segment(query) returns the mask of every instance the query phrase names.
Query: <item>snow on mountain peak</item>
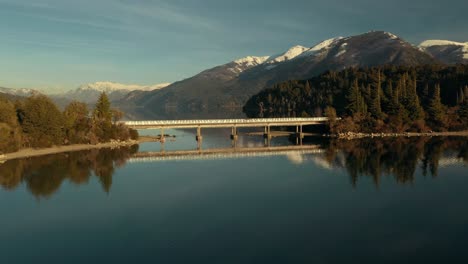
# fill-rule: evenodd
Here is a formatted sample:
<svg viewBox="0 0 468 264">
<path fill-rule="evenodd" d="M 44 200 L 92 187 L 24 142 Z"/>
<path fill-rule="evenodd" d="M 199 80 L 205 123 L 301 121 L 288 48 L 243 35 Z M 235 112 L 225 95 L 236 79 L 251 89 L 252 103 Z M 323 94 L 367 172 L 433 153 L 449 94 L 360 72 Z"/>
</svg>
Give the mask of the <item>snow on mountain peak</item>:
<svg viewBox="0 0 468 264">
<path fill-rule="evenodd" d="M 255 66 L 263 63 L 270 57 L 266 56 L 260 57 L 252 56 L 248 56 L 234 61 L 234 63 L 239 64 L 246 66 Z"/>
<path fill-rule="evenodd" d="M 389 32 L 384 32 L 385 36 L 386 35 L 391 39 L 396 39 L 394 40 L 399 39 L 399 37 Z"/>
<path fill-rule="evenodd" d="M 326 40 L 321 42 L 310 49 L 310 51 L 319 51 L 323 49 L 328 49 L 332 47 L 336 42 L 344 38 L 342 37 L 338 37 L 329 39 Z"/>
<path fill-rule="evenodd" d="M 248 69 L 253 67 L 264 63 L 269 57 L 270 56 L 255 57 L 257 56 L 248 56 L 243 58 L 234 61 L 232 62 L 236 65 L 235 66 L 228 69 L 235 74 L 239 74 Z"/>
<path fill-rule="evenodd" d="M 468 42 L 462 43 L 463 42 L 458 42 L 446 40 L 425 40 L 427 41 L 423 41 L 419 46 L 423 48 L 426 48 L 434 46 L 450 46 L 448 45 L 457 46 L 468 46 Z"/>
<path fill-rule="evenodd" d="M 298 56 L 302 54 L 304 52 L 310 48 L 308 48 L 298 45 L 296 45 L 285 52 L 280 54 L 269 57 L 267 61 L 264 63 L 268 64 L 272 64 L 275 63 L 282 62 L 293 59 Z"/>
<path fill-rule="evenodd" d="M 129 91 L 128 92 L 137 90 L 144 91 L 149 91 L 166 87 L 171 84 L 170 83 L 166 83 L 151 85 L 124 84 L 106 81 L 104 82 L 98 82 L 86 84 L 79 86 L 77 90 L 93 90 L 101 92 Z"/>
<path fill-rule="evenodd" d="M 41 94 L 37 90 L 25 88 L 8 88 L 0 87 L 0 92 L 3 93 L 17 96 L 21 96 L 26 97 L 38 94 Z"/>
<path fill-rule="evenodd" d="M 461 54 L 463 58 L 463 59 L 468 60 L 468 42 L 458 42 L 446 40 L 427 40 L 422 42 L 419 46 L 420 48 L 424 50 L 435 46 L 457 46 L 461 47 Z"/>
<path fill-rule="evenodd" d="M 299 57 L 312 56 L 316 55 L 317 54 L 321 51 L 329 50 L 331 48 L 339 41 L 345 38 L 341 37 L 336 37 L 334 38 L 328 39 L 321 42 L 317 44 L 311 48 L 302 53 Z"/>
</svg>

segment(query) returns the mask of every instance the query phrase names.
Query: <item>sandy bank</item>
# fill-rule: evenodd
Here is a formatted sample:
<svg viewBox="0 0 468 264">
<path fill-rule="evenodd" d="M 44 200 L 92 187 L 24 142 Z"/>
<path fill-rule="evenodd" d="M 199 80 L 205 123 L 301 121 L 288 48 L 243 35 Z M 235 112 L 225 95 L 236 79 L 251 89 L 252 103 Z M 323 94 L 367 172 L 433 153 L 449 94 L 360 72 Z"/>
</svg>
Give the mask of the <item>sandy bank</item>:
<svg viewBox="0 0 468 264">
<path fill-rule="evenodd" d="M 113 142 L 94 144 L 96 145 L 86 144 L 78 144 L 61 146 L 57 146 L 48 148 L 34 149 L 22 149 L 16 152 L 0 155 L 0 163 L 9 160 L 21 158 L 25 158 L 45 155 L 85 150 L 93 149 L 108 148 L 117 148 L 125 146 L 130 146 L 145 142 L 159 141 L 157 137 L 149 137 L 145 136 L 140 138 L 137 140 L 132 140 L 120 142 L 115 141 Z"/>
</svg>

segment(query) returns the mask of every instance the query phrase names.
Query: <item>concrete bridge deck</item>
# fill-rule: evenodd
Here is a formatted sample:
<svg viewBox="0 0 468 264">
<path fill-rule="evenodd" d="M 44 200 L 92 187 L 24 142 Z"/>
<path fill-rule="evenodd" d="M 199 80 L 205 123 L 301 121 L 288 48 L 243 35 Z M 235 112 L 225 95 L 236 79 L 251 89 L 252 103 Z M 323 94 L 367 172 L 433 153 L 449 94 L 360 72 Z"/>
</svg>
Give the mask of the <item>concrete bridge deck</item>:
<svg viewBox="0 0 468 264">
<path fill-rule="evenodd" d="M 137 129 L 150 129 L 173 128 L 208 128 L 253 127 L 289 126 L 302 126 L 322 124 L 326 123 L 329 119 L 326 117 L 313 117 L 311 118 L 264 118 L 242 119 L 211 119 L 189 120 L 156 120 L 134 121 L 123 121 L 121 122 L 129 127 Z"/>
</svg>

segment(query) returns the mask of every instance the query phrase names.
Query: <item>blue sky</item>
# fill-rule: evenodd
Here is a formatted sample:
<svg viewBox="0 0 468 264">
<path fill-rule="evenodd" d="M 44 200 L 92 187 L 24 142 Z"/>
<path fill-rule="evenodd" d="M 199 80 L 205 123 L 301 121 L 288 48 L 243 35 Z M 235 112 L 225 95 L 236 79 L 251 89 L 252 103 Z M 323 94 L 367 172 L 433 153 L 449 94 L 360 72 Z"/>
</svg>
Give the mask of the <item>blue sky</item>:
<svg viewBox="0 0 468 264">
<path fill-rule="evenodd" d="M 374 30 L 389 31 L 415 44 L 426 39 L 447 39 L 457 41 L 468 41 L 468 1 L 402 0 L 385 1 L 373 0 L 287 0 L 202 0 L 25 0 L 0 0 L 0 86 L 16 88 L 34 88 L 49 91 L 71 90 L 84 83 L 99 81 L 112 81 L 125 83 L 152 84 L 177 81 L 191 76 L 205 69 L 248 55 L 264 56 L 281 52 L 295 45 L 311 46 L 322 40 L 337 36 L 347 36 Z"/>
</svg>

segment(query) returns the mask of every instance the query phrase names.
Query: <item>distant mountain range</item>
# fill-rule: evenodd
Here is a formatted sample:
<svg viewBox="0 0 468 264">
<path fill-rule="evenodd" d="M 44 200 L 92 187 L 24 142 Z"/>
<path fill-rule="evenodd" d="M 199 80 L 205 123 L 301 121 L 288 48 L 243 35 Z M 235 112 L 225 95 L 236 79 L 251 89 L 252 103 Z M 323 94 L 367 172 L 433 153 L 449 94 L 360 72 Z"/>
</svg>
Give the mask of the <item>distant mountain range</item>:
<svg viewBox="0 0 468 264">
<path fill-rule="evenodd" d="M 0 87 L 0 93 L 3 94 L 19 97 L 26 97 L 37 94 L 40 94 L 40 92 L 36 90 L 32 89 L 22 88 L 17 89 L 11 88 Z"/>
<path fill-rule="evenodd" d="M 212 116 L 227 115 L 242 116 L 241 108 L 250 97 L 265 88 L 282 81 L 300 79 L 308 79 L 328 70 L 340 70 L 350 67 L 359 67 L 383 65 L 418 65 L 436 63 L 468 63 L 467 44 L 448 41 L 424 41 L 420 46 L 416 46 L 393 34 L 381 31 L 373 31 L 361 35 L 346 37 L 337 37 L 323 41 L 311 47 L 295 46 L 284 52 L 273 56 L 257 57 L 251 56 L 236 60 L 204 71 L 194 76 L 172 84 L 164 89 L 148 92 L 140 91 L 129 93 L 119 104 L 137 106 L 157 115 L 164 113 L 169 113 L 170 117 L 185 118 L 200 116 L 208 117 Z"/>
<path fill-rule="evenodd" d="M 152 91 L 160 89 L 167 87 L 170 83 L 157 84 L 144 86 L 144 85 L 129 84 L 125 84 L 110 82 L 96 82 L 94 83 L 85 84 L 80 86 L 76 89 L 68 92 L 60 96 L 70 100 L 75 100 L 87 103 L 94 103 L 102 92 L 106 93 L 111 101 L 116 101 L 120 100 L 126 96 L 133 91 Z"/>
<path fill-rule="evenodd" d="M 76 89 L 55 97 L 70 100 L 77 100 L 93 104 L 101 92 L 106 92 L 113 103 L 126 108 L 133 108 L 137 107 L 141 110 L 164 119 L 164 113 L 169 113 L 170 118 L 189 118 L 201 116 L 205 117 L 242 116 L 241 108 L 250 97 L 265 88 L 282 81 L 291 80 L 308 79 L 328 70 L 340 70 L 350 67 L 361 67 L 383 65 L 416 65 L 436 63 L 454 64 L 459 63 L 468 63 L 468 42 L 464 43 L 444 40 L 427 40 L 416 46 L 393 34 L 381 31 L 374 31 L 363 34 L 347 37 L 337 37 L 323 41 L 311 47 L 295 46 L 282 53 L 271 56 L 250 56 L 232 61 L 228 63 L 205 70 L 194 76 L 171 84 L 167 83 L 147 86 L 141 85 L 128 85 L 110 82 L 99 82 L 82 85 Z M 22 93 L 27 97 L 28 89 L 22 89 L 17 93 Z M 0 88 L 0 92 L 4 89 L 11 93 L 12 89 Z"/>
</svg>

